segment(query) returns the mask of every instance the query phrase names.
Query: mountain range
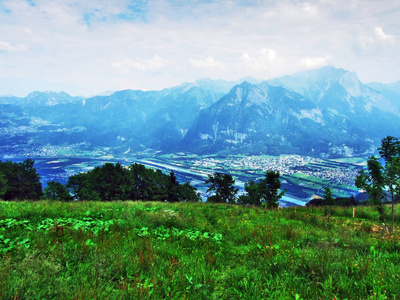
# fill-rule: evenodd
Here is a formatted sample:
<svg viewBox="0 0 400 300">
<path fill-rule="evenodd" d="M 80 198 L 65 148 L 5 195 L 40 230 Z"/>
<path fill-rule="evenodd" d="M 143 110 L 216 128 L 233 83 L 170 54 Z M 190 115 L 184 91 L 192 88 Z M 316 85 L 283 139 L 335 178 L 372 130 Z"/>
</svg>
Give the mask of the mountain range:
<svg viewBox="0 0 400 300">
<path fill-rule="evenodd" d="M 199 154 L 296 154 L 326 157 L 365 155 L 373 153 L 382 138 L 388 135 L 398 136 L 400 131 L 400 82 L 391 84 L 373 83 L 365 84 L 360 81 L 355 73 L 333 67 L 325 67 L 320 69 L 298 73 L 257 83 L 224 81 L 205 79 L 158 91 L 122 90 L 108 96 L 82 97 L 73 97 L 64 92 L 34 92 L 23 98 L 11 96 L 0 97 L 0 155 L 12 154 L 21 155 L 34 152 L 47 147 L 76 147 L 91 150 L 101 148 L 115 155 L 120 156 L 147 150 L 166 152 L 189 152 Z"/>
</svg>

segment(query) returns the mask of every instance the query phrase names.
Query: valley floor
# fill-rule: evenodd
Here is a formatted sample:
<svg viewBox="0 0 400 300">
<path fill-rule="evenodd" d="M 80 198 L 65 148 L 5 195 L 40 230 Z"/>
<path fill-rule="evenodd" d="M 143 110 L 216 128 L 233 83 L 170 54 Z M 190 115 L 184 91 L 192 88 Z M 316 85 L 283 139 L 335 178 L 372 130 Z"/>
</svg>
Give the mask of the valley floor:
<svg viewBox="0 0 400 300">
<path fill-rule="evenodd" d="M 270 169 L 281 172 L 282 188 L 286 190 L 286 195 L 280 202 L 280 206 L 304 205 L 315 195 L 322 196 L 324 187 L 330 186 L 335 197 L 348 197 L 359 193 L 354 184 L 355 177 L 366 162 L 366 158 L 333 159 L 329 160 L 296 155 L 266 156 L 253 156 L 239 155 L 224 157 L 220 157 L 216 155 L 208 156 L 200 156 L 182 153 L 165 155 L 159 154 L 134 156 L 130 157 L 115 157 L 111 155 L 90 155 L 86 152 L 86 156 L 74 157 L 70 155 L 60 156 L 48 156 L 30 157 L 35 160 L 35 165 L 42 178 L 44 186 L 48 181 L 54 180 L 65 184 L 69 177 L 80 172 L 86 172 L 106 162 L 119 162 L 127 166 L 135 162 L 146 165 L 148 167 L 160 169 L 168 174 L 172 169 L 180 182 L 189 182 L 201 191 L 204 201 L 209 196 L 206 192 L 207 188 L 205 184 L 208 174 L 215 172 L 221 172 L 231 174 L 235 179 L 241 193 L 243 193 L 244 183 L 251 179 L 255 180 L 264 176 L 266 170 Z M 26 158 L 12 157 L 10 158 L 2 158 L 16 161 L 22 161 Z"/>
</svg>

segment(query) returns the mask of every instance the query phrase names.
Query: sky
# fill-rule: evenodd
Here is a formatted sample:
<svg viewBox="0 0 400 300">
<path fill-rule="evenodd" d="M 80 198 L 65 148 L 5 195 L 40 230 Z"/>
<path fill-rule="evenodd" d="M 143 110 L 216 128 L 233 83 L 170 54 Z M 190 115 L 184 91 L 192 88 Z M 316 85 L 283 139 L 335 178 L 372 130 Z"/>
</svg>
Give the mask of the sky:
<svg viewBox="0 0 400 300">
<path fill-rule="evenodd" d="M 106 92 L 127 89 L 156 90 L 203 78 L 235 80 L 249 76 L 259 79 L 268 79 L 329 65 L 356 72 L 362 82 L 390 82 L 400 81 L 400 0 L 313 0 L 309 1 L 293 0 L 152 0 L 144 1 L 116 0 L 0 0 L 0 95 L 13 95 L 23 97 L 33 91 L 64 91 L 74 96 L 92 96 Z"/>
</svg>

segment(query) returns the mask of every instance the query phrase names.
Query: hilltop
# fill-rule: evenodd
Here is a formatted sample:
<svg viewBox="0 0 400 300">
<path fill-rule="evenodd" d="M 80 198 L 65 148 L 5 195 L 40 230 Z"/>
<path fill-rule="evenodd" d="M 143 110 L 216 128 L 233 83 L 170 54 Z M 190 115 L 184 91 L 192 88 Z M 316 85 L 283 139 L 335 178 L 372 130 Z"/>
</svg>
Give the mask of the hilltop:
<svg viewBox="0 0 400 300">
<path fill-rule="evenodd" d="M 331 218 L 324 217 L 323 209 L 300 207 L 270 211 L 251 207 L 197 203 L 125 202 L 87 202 L 73 203 L 40 201 L 36 202 L 0 202 L 0 298 L 61 299 L 91 299 L 95 298 L 132 299 L 266 299 L 394 299 L 400 296 L 400 268 L 398 262 L 400 248 L 399 223 L 400 205 L 396 206 L 396 234 L 383 236 L 377 214 L 369 207 L 357 208 L 354 219 L 352 208 L 333 208 Z"/>
</svg>

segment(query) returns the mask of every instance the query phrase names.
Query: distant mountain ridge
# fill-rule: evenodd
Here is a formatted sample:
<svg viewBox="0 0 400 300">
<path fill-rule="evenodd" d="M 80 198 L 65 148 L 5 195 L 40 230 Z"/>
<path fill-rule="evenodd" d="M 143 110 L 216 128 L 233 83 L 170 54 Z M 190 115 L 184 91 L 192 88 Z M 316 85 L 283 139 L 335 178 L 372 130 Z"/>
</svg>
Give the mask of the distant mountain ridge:
<svg viewBox="0 0 400 300">
<path fill-rule="evenodd" d="M 67 147 L 71 145 L 84 145 L 85 149 L 103 148 L 118 156 L 145 150 L 169 152 L 185 151 L 200 154 L 220 153 L 225 155 L 234 153 L 269 154 L 300 154 L 325 157 L 363 155 L 372 153 L 382 138 L 388 135 L 397 135 L 400 131 L 400 84 L 387 85 L 379 83 L 363 84 L 355 73 L 332 67 L 319 69 L 259 82 L 254 79 L 253 83 L 205 79 L 158 91 L 123 90 L 115 92 L 108 96 L 97 96 L 89 98 L 73 97 L 63 92 L 34 92 L 23 98 L 8 96 L 0 97 L 0 154 L 32 152 L 45 147 Z"/>
<path fill-rule="evenodd" d="M 64 92 L 55 92 L 49 91 L 43 92 L 35 91 L 22 98 L 14 96 L 0 96 L 0 104 L 9 104 L 21 106 L 29 106 L 33 107 L 42 106 L 53 106 L 58 104 L 67 103 L 78 101 L 83 99 L 83 97 L 73 97 L 68 94 Z"/>
</svg>

